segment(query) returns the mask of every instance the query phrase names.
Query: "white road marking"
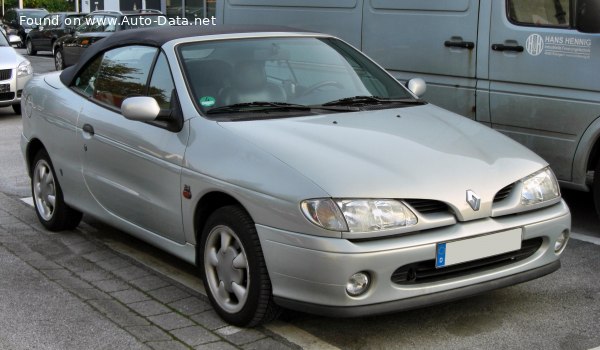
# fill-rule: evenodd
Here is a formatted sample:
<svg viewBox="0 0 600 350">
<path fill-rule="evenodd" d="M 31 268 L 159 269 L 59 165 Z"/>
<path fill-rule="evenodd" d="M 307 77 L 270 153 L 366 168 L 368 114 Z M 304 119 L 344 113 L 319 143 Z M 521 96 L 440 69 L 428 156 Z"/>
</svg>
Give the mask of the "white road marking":
<svg viewBox="0 0 600 350">
<path fill-rule="evenodd" d="M 33 201 L 33 197 L 24 197 L 26 198 L 21 198 L 21 202 L 22 201 L 27 204 L 33 207 L 34 205 Z"/>
<path fill-rule="evenodd" d="M 308 350 L 339 350 L 339 348 L 325 342 L 313 335 L 299 328 L 280 321 L 274 321 L 265 325 L 265 327 L 271 331 L 283 337 L 289 341 L 298 345 L 303 349 Z"/>
<path fill-rule="evenodd" d="M 596 245 L 600 245 L 600 237 L 595 237 L 587 235 L 571 232 L 570 235 L 571 238 L 582 241 L 594 244 Z M 597 348 L 593 350 L 600 350 L 600 348 Z"/>
<path fill-rule="evenodd" d="M 242 329 L 235 326 L 227 326 L 216 330 L 216 332 L 224 336 L 228 336 L 240 332 Z"/>
</svg>

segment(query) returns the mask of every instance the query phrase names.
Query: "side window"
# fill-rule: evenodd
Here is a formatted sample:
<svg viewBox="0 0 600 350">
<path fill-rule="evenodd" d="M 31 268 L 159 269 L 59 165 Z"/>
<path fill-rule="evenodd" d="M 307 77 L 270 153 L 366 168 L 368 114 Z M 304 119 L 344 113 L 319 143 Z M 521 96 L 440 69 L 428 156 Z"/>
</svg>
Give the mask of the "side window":
<svg viewBox="0 0 600 350">
<path fill-rule="evenodd" d="M 124 99 L 133 96 L 141 96 L 146 94 L 146 88 L 149 74 L 157 49 L 155 48 L 140 46 L 128 46 L 107 51 L 104 55 L 95 84 L 94 99 L 113 107 L 120 108 Z"/>
<path fill-rule="evenodd" d="M 168 63 L 164 54 L 165 53 L 161 53 L 156 63 L 148 90 L 148 96 L 155 98 L 161 109 L 171 109 L 171 98 L 174 88 L 174 84 Z"/>
<path fill-rule="evenodd" d="M 102 56 L 100 56 L 95 59 L 83 70 L 75 80 L 75 84 L 72 86 L 75 90 L 89 97 L 93 94 L 95 86 L 95 82 L 99 72 L 100 65 L 102 61 Z"/>
<path fill-rule="evenodd" d="M 562 27 L 570 27 L 570 0 L 507 0 L 507 12 L 510 21 L 517 24 L 533 26 Z"/>
</svg>

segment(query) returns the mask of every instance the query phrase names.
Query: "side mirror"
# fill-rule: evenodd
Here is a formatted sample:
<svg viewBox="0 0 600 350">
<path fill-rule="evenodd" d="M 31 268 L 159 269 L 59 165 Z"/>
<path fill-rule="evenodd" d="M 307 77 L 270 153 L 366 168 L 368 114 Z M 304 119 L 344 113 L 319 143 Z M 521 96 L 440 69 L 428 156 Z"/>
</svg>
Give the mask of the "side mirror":
<svg viewBox="0 0 600 350">
<path fill-rule="evenodd" d="M 142 121 L 146 122 L 149 121 L 154 121 L 159 115 L 161 110 L 160 107 L 154 98 L 146 96 L 139 96 L 137 97 L 132 97 L 126 98 L 123 102 L 121 106 L 121 112 L 124 117 L 131 120 Z"/>
<path fill-rule="evenodd" d="M 587 33 L 600 33 L 600 0 L 576 0 L 575 17 L 575 25 L 576 29 L 580 32 Z"/>
<path fill-rule="evenodd" d="M 418 97 L 421 97 L 426 91 L 426 82 L 421 78 L 412 78 L 414 79 L 410 79 L 407 83 L 406 86 L 412 93 Z"/>
</svg>

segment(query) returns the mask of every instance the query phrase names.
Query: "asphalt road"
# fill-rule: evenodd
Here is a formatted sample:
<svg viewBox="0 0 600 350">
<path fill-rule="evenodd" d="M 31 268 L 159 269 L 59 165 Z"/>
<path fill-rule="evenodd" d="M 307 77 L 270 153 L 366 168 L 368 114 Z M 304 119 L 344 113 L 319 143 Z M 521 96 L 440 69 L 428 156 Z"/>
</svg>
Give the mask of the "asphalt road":
<svg viewBox="0 0 600 350">
<path fill-rule="evenodd" d="M 290 341 L 306 348 L 377 349 L 490 349 L 592 349 L 600 346 L 600 223 L 595 214 L 591 194 L 563 190 L 563 194 L 572 211 L 574 232 L 578 239 L 571 239 L 562 259 L 562 268 L 551 275 L 529 282 L 460 301 L 422 309 L 379 317 L 348 319 L 333 319 L 292 312 L 285 313 L 281 322 L 265 326 Z M 192 267 L 133 238 L 86 217 L 85 221 L 98 229 L 96 235 L 114 249 L 126 254 L 200 291 L 202 287 Z M 13 114 L 11 108 L 0 108 L 0 191 L 12 197 L 29 197 L 29 183 L 19 150 L 20 117 Z M 52 59 L 43 55 L 31 58 L 36 72 L 52 70 Z"/>
</svg>

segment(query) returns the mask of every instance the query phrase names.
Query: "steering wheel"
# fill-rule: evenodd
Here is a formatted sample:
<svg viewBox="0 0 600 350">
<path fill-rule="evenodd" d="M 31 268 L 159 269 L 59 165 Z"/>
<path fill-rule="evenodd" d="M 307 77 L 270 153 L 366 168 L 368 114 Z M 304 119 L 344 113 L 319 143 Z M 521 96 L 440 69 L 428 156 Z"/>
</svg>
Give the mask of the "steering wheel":
<svg viewBox="0 0 600 350">
<path fill-rule="evenodd" d="M 331 80 L 327 81 L 323 81 L 312 85 L 308 87 L 298 96 L 296 97 L 302 97 L 307 95 L 311 93 L 316 90 L 326 86 L 331 86 L 335 87 L 339 89 L 343 89 L 344 85 L 336 81 L 332 81 Z"/>
</svg>

